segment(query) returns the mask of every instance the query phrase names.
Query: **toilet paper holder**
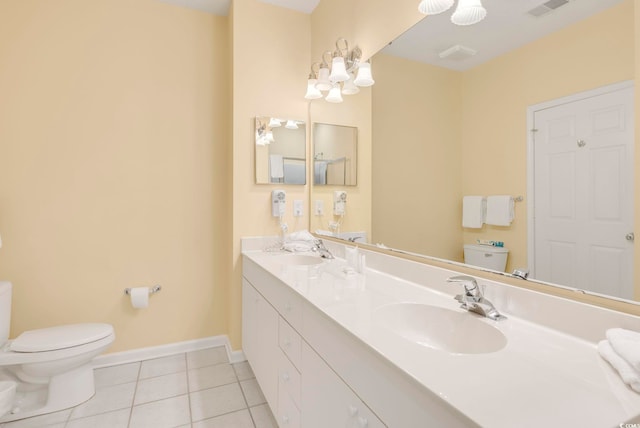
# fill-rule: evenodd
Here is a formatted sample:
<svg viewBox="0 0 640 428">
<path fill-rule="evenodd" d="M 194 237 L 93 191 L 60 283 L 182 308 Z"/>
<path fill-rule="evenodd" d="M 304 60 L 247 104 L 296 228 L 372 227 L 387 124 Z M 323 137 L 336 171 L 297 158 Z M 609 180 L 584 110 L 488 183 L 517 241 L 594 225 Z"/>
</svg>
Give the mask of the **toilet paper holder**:
<svg viewBox="0 0 640 428">
<path fill-rule="evenodd" d="M 149 294 L 154 294 L 162 290 L 160 285 L 155 285 L 149 289 Z M 127 295 L 129 295 L 131 291 L 131 288 L 125 288 L 124 293 Z"/>
</svg>

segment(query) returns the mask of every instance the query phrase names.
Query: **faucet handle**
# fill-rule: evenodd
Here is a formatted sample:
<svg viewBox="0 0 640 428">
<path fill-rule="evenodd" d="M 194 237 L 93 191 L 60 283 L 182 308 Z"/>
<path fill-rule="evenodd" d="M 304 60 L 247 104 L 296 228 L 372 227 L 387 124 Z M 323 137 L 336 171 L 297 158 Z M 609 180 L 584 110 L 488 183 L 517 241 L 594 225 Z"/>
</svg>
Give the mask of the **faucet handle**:
<svg viewBox="0 0 640 428">
<path fill-rule="evenodd" d="M 454 276 L 447 278 L 447 282 L 461 283 L 464 287 L 466 296 L 478 299 L 482 297 L 482 293 L 477 283 L 475 278 L 470 276 L 464 275 L 460 275 L 458 276 Z"/>
</svg>

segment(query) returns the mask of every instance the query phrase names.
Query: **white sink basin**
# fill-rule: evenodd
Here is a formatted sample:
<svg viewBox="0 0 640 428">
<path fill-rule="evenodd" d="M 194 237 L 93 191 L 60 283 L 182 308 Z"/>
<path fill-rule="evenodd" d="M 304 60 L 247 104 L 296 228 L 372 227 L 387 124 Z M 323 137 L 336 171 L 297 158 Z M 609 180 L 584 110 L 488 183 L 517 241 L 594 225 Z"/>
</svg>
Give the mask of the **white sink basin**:
<svg viewBox="0 0 640 428">
<path fill-rule="evenodd" d="M 279 263 L 289 265 L 293 265 L 304 266 L 321 264 L 323 261 L 322 257 L 309 255 L 299 254 L 282 254 L 274 256 Z"/>
<path fill-rule="evenodd" d="M 384 306 L 375 311 L 374 316 L 383 327 L 416 344 L 451 353 L 464 354 L 478 354 L 496 352 L 507 346 L 507 339 L 498 329 L 478 318 L 475 314 L 464 312 L 458 312 L 448 309 L 424 304 L 412 303 L 398 303 Z"/>
</svg>

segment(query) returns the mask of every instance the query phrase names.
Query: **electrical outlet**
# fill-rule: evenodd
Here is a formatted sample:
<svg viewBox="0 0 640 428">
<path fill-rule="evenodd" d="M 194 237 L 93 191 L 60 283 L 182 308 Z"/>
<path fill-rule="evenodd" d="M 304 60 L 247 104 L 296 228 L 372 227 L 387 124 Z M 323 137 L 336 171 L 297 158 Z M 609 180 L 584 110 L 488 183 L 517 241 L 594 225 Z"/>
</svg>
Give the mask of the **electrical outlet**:
<svg viewBox="0 0 640 428">
<path fill-rule="evenodd" d="M 324 201 L 322 200 L 316 200 L 315 203 L 315 208 L 314 212 L 316 216 L 320 216 L 324 215 Z"/>
<path fill-rule="evenodd" d="M 293 203 L 293 213 L 294 217 L 301 217 L 303 214 L 303 200 L 294 200 Z"/>
</svg>

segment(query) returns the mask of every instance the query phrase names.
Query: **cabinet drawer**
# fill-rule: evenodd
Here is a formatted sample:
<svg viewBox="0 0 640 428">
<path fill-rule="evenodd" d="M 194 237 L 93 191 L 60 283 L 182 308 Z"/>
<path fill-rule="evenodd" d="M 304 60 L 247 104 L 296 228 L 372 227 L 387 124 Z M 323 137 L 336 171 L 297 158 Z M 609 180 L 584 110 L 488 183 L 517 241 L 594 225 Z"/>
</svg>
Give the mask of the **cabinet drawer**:
<svg viewBox="0 0 640 428">
<path fill-rule="evenodd" d="M 296 330 L 300 330 L 302 326 L 302 297 L 288 286 L 270 275 L 265 275 L 263 270 L 256 263 L 245 256 L 243 259 L 243 275 L 269 302 Z"/>
<path fill-rule="evenodd" d="M 288 395 L 284 394 L 279 396 L 279 400 L 277 422 L 279 427 L 284 428 L 301 428 L 301 418 L 299 409 L 296 406 L 291 398 Z"/>
<path fill-rule="evenodd" d="M 301 407 L 303 421 L 305 428 L 385 428 L 384 424 L 336 374 L 308 345 L 304 344 L 302 351 L 302 371 L 301 396 L 302 400 Z"/>
<path fill-rule="evenodd" d="M 278 390 L 280 399 L 282 399 L 283 394 L 289 396 L 299 409 L 300 403 L 301 377 L 298 371 L 284 354 L 281 351 L 280 355 L 280 359 L 278 367 Z"/>
<path fill-rule="evenodd" d="M 301 346 L 302 342 L 301 337 L 281 316 L 279 319 L 278 340 L 279 346 L 296 368 L 300 369 L 301 353 Z"/>
</svg>

